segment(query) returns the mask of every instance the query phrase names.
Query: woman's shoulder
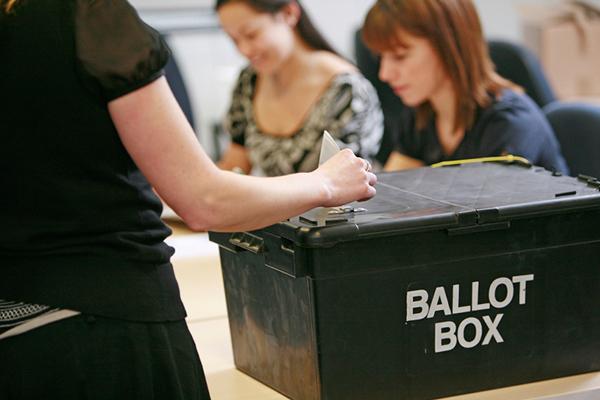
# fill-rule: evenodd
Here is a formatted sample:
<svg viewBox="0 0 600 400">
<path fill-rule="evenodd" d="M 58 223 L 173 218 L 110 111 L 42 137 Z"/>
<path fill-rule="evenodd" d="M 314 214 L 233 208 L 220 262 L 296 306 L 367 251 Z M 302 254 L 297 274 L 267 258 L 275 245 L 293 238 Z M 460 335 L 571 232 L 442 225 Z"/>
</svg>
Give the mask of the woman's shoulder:
<svg viewBox="0 0 600 400">
<path fill-rule="evenodd" d="M 531 143 L 544 143 L 553 137 L 553 132 L 551 127 L 541 110 L 534 101 L 525 94 L 509 89 L 505 89 L 494 100 L 488 107 L 481 110 L 473 130 L 496 137 L 502 137 L 520 142 L 527 141 Z"/>
<path fill-rule="evenodd" d="M 504 141 L 504 151 L 510 154 L 517 154 L 526 158 L 535 164 L 549 169 L 567 172 L 568 169 L 560 153 L 560 149 L 552 128 L 543 112 L 527 94 L 505 89 L 500 96 L 489 108 L 487 122 L 481 124 L 489 139 L 500 138 Z"/>
<path fill-rule="evenodd" d="M 360 75 L 359 70 L 353 64 L 336 54 L 326 51 L 316 51 L 313 55 L 313 73 L 311 78 L 315 80 L 315 84 L 320 86 L 323 82 L 331 84 L 328 86 L 338 86 L 343 83 L 348 81 L 352 81 L 355 76 Z M 322 82 L 321 84 L 316 81 Z"/>
<path fill-rule="evenodd" d="M 371 83 L 353 64 L 339 56 L 330 53 L 326 57 L 330 59 L 324 62 L 320 73 L 323 80 L 329 82 L 329 91 L 348 91 L 357 96 L 368 96 L 366 97 L 376 96 L 376 91 Z"/>
<path fill-rule="evenodd" d="M 234 98 L 247 97 L 252 98 L 254 94 L 257 78 L 257 74 L 255 70 L 250 66 L 246 66 L 240 70 L 237 79 L 234 83 L 233 90 L 233 94 L 232 92 Z"/>
<path fill-rule="evenodd" d="M 490 106 L 488 107 L 491 111 L 500 112 L 526 113 L 541 114 L 541 110 L 537 105 L 526 93 L 505 87 L 499 94 L 495 96 Z"/>
<path fill-rule="evenodd" d="M 344 73 L 349 73 L 354 71 L 358 71 L 356 66 L 347 60 L 340 56 L 334 53 L 327 51 L 321 50 L 319 51 L 315 51 L 312 55 L 313 61 L 319 71 L 324 74 L 328 74 L 332 75 Z"/>
<path fill-rule="evenodd" d="M 532 99 L 527 94 L 511 89 L 503 89 L 499 94 L 494 97 L 490 105 L 481 109 L 479 119 L 483 121 L 490 120 L 494 121 L 501 120 L 517 125 L 528 125 L 531 127 L 542 125 L 547 126 L 546 121 L 542 111 Z"/>
</svg>

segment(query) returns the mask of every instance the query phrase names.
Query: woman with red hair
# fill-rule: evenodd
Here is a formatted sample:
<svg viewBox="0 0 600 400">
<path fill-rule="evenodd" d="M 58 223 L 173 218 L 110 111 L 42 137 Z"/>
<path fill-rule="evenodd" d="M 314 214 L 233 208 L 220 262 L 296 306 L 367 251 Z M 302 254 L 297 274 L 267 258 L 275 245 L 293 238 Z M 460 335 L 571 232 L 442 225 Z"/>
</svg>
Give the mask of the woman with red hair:
<svg viewBox="0 0 600 400">
<path fill-rule="evenodd" d="M 520 88 L 497 74 L 490 59 L 476 8 L 471 0 L 378 0 L 368 13 L 362 29 L 364 41 L 369 48 L 381 56 L 379 78 L 389 84 L 395 93 L 407 107 L 401 119 L 401 129 L 396 138 L 396 146 L 384 167 L 388 170 L 411 168 L 449 160 L 510 154 L 524 157 L 534 164 L 565 173 L 567 167 L 552 129 L 540 110 Z"/>
</svg>

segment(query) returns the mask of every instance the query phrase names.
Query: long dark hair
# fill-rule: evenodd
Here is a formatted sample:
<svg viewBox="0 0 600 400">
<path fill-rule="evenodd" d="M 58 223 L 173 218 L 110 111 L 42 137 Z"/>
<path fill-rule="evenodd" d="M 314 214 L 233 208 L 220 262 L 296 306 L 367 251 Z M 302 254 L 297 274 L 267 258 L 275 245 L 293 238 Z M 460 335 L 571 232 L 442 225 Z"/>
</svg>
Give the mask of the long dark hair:
<svg viewBox="0 0 600 400">
<path fill-rule="evenodd" d="M 311 47 L 316 50 L 323 50 L 338 54 L 320 32 L 316 28 L 308 16 L 308 15 L 298 0 L 216 0 L 214 9 L 218 11 L 220 7 L 235 1 L 239 2 L 243 2 L 247 4 L 258 11 L 274 14 L 281 10 L 285 6 L 292 3 L 296 3 L 300 9 L 300 16 L 296 28 L 301 38 Z"/>
<path fill-rule="evenodd" d="M 5 12 L 5 13 L 9 13 L 17 2 L 17 0 L 0 0 L 0 4 L 1 10 Z"/>
</svg>

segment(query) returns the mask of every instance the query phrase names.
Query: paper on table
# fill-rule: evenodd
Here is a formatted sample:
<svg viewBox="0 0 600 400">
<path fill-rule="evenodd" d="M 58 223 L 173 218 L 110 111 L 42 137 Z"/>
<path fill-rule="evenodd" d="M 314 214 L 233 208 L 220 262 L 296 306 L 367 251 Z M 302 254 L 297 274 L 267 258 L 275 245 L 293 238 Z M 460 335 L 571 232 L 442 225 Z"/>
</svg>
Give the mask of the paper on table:
<svg viewBox="0 0 600 400">
<path fill-rule="evenodd" d="M 322 143 L 320 153 L 319 162 L 319 166 L 324 163 L 338 152 L 341 151 L 339 147 L 327 130 L 325 130 L 323 134 Z"/>
</svg>

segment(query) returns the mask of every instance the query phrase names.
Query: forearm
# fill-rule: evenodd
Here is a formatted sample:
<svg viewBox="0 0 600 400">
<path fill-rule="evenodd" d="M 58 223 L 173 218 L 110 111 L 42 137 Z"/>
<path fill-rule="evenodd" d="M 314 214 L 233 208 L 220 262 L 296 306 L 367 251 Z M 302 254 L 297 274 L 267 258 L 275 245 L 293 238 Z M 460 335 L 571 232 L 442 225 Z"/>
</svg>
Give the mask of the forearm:
<svg viewBox="0 0 600 400">
<path fill-rule="evenodd" d="M 262 178 L 240 175 L 226 171 L 221 171 L 214 178 L 212 189 L 207 193 L 199 193 L 197 197 L 203 203 L 189 209 L 198 213 L 197 217 L 191 216 L 190 220 L 199 221 L 205 226 L 194 226 L 193 228 L 201 230 L 228 231 L 251 230 L 266 226 L 300 214 L 314 207 L 327 203 L 329 196 L 325 185 L 320 182 L 321 178 L 316 173 L 306 173 L 270 178 Z M 317 190 L 306 190 L 313 187 Z"/>
<path fill-rule="evenodd" d="M 409 169 L 421 167 L 425 165 L 422 161 L 402 154 L 396 151 L 393 151 L 386 162 L 384 168 L 385 171 L 391 171 Z"/>
</svg>

